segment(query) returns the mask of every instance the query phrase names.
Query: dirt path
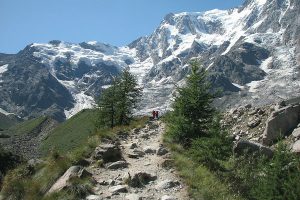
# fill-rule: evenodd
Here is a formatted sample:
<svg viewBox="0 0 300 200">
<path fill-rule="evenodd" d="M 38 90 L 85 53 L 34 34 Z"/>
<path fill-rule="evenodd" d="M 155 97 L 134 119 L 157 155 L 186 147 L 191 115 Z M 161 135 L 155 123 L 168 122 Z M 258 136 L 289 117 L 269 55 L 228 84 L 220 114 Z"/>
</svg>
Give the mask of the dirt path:
<svg viewBox="0 0 300 200">
<path fill-rule="evenodd" d="M 122 137 L 122 138 L 117 146 L 121 150 L 122 158 L 118 161 L 105 164 L 105 167 L 101 167 L 89 166 L 88 171 L 92 173 L 94 178 L 97 182 L 95 189 L 94 187 L 95 194 L 87 197 L 88 200 L 109 199 L 121 199 L 136 200 L 143 199 L 168 200 L 175 199 L 182 200 L 189 199 L 187 195 L 186 188 L 176 174 L 176 171 L 169 165 L 170 161 L 170 155 L 167 150 L 162 145 L 162 135 L 164 131 L 164 124 L 159 121 L 149 122 L 144 128 L 134 130 L 129 135 Z"/>
</svg>

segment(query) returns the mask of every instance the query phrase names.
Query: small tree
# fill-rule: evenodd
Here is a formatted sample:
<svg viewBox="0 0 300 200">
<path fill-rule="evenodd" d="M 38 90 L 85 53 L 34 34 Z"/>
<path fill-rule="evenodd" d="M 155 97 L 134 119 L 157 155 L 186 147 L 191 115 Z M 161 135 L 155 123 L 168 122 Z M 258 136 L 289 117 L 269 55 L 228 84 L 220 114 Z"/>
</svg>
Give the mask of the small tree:
<svg viewBox="0 0 300 200">
<path fill-rule="evenodd" d="M 117 97 L 119 81 L 118 78 L 114 78 L 110 87 L 103 91 L 98 102 L 99 111 L 98 122 L 100 126 L 108 126 L 112 128 L 116 125 L 117 105 L 118 101 Z"/>
<path fill-rule="evenodd" d="M 103 91 L 98 103 L 99 109 L 99 124 L 103 126 L 108 126 L 112 128 L 117 125 L 122 125 L 129 124 L 132 117 L 132 113 L 134 108 L 136 108 L 138 102 L 139 102 L 141 94 L 141 90 L 138 86 L 137 82 L 134 76 L 130 73 L 128 69 L 125 69 L 119 77 L 115 77 L 112 83 L 111 87 L 110 87 Z"/>
<path fill-rule="evenodd" d="M 186 81 L 186 85 L 181 88 L 177 88 L 177 95 L 173 104 L 173 111 L 171 115 L 169 124 L 170 126 L 170 133 L 173 139 L 178 142 L 185 143 L 190 141 L 190 140 L 207 134 L 208 127 L 212 120 L 213 116 L 214 110 L 211 105 L 214 96 L 210 92 L 210 85 L 206 79 L 206 72 L 204 68 L 200 67 L 199 62 L 195 61 L 190 62 L 191 68 L 191 73 L 188 77 Z"/>
</svg>

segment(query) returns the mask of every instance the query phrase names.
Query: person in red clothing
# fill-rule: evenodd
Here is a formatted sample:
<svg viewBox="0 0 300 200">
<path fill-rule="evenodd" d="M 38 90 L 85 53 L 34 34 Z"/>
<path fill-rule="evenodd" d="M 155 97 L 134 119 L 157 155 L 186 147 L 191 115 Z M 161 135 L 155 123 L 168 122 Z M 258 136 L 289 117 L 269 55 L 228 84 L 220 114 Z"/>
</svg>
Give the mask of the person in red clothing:
<svg viewBox="0 0 300 200">
<path fill-rule="evenodd" d="M 156 113 L 154 109 L 152 112 L 152 119 L 155 119 Z"/>
<path fill-rule="evenodd" d="M 155 115 L 156 119 L 158 119 L 158 115 L 160 113 L 157 111 L 156 110 Z"/>
</svg>

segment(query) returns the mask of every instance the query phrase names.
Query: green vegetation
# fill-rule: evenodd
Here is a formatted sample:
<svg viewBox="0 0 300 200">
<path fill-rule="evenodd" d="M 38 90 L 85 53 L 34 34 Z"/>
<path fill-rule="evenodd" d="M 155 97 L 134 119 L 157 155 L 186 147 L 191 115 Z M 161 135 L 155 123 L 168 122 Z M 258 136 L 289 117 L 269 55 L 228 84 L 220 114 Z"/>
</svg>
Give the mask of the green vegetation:
<svg viewBox="0 0 300 200">
<path fill-rule="evenodd" d="M 247 199 L 270 200 L 274 199 L 279 200 L 283 199 L 296 200 L 300 198 L 300 187 L 299 183 L 300 177 L 300 159 L 298 155 L 291 153 L 287 147 L 282 144 L 279 144 L 272 159 L 268 159 L 254 154 L 252 155 L 247 155 L 239 157 L 233 157 L 228 163 L 228 168 L 231 169 L 229 173 L 224 174 L 224 177 L 227 182 L 231 184 L 232 189 Z"/>
<path fill-rule="evenodd" d="M 134 76 L 130 73 L 128 69 L 125 69 L 119 77 L 115 77 L 111 86 L 104 91 L 100 97 L 98 104 L 99 113 L 98 122 L 99 126 L 105 126 L 113 128 L 117 125 L 124 125 L 129 124 L 133 117 L 132 114 L 133 110 L 136 106 L 138 102 L 141 95 L 141 90 L 137 87 L 138 85 L 136 80 Z"/>
<path fill-rule="evenodd" d="M 12 154 L 11 152 L 8 152 L 3 149 L 1 145 L 0 146 L 0 187 L 1 189 L 2 181 L 3 177 L 4 177 L 8 170 L 15 168 L 16 166 L 22 162 L 22 158 L 20 156 Z"/>
<path fill-rule="evenodd" d="M 172 149 L 175 164 L 181 175 L 186 181 L 189 186 L 191 196 L 195 199 L 240 199 L 263 200 L 300 199 L 300 157 L 290 152 L 288 148 L 280 144 L 277 148 L 272 158 L 266 158 L 258 153 L 250 153 L 246 151 L 243 156 L 239 156 L 232 154 L 232 141 L 225 130 L 220 127 L 220 116 L 211 109 L 211 95 L 206 93 L 211 90 L 205 82 L 205 75 L 204 71 L 199 70 L 196 63 L 192 63 L 192 74 L 188 77 L 186 87 L 178 89 L 178 94 L 173 105 L 173 110 L 166 118 L 168 129 L 165 136 L 164 141 Z"/>
<path fill-rule="evenodd" d="M 210 86 L 206 80 L 206 72 L 204 68 L 200 67 L 200 65 L 197 61 L 193 61 L 190 63 L 191 67 L 191 73 L 188 77 L 186 81 L 186 86 L 181 88 L 177 88 L 177 94 L 174 102 L 172 106 L 174 110 L 170 115 L 169 120 L 169 134 L 172 136 L 173 140 L 179 142 L 183 144 L 189 144 L 191 139 L 197 138 L 206 135 L 209 125 L 212 121 L 214 110 L 211 105 L 213 99 L 213 95 L 209 92 Z"/>
<path fill-rule="evenodd" d="M 41 117 L 29 120 L 19 123 L 14 126 L 10 127 L 5 133 L 9 135 L 23 135 L 28 134 L 30 133 L 47 119 L 47 117 L 43 116 Z"/>
<path fill-rule="evenodd" d="M 40 149 L 43 155 L 47 155 L 52 149 L 61 153 L 66 153 L 75 149 L 84 144 L 88 139 L 95 131 L 94 122 L 95 124 L 97 114 L 96 110 L 83 110 L 71 118 L 61 124 L 52 131 L 48 138 L 43 141 L 40 147 Z"/>
<path fill-rule="evenodd" d="M 148 118 L 133 119 L 129 125 L 123 126 L 117 126 L 113 129 L 107 128 L 94 129 L 93 119 L 95 119 L 96 114 L 96 110 L 85 110 L 62 124 L 62 128 L 57 127 L 60 132 L 54 132 L 58 140 L 65 139 L 66 145 L 71 140 L 67 140 L 60 134 L 67 133 L 71 137 L 77 127 L 78 135 L 84 129 L 79 129 L 82 125 L 86 130 L 85 123 L 89 123 L 91 132 L 84 132 L 86 135 L 81 140 L 76 147 L 70 146 L 66 149 L 62 148 L 62 149 L 58 146 L 49 153 L 47 157 L 43 158 L 44 161 L 37 165 L 33 166 L 29 166 L 26 164 L 20 166 L 13 170 L 8 172 L 3 182 L 2 194 L 4 199 L 25 200 L 55 200 L 59 199 L 72 200 L 80 199 L 88 193 L 91 187 L 91 179 L 88 178 L 80 179 L 75 178 L 71 180 L 71 186 L 57 193 L 54 193 L 50 195 L 45 195 L 50 188 L 55 182 L 70 166 L 75 165 L 80 160 L 84 158 L 88 158 L 94 150 L 96 146 L 100 144 L 103 138 L 114 138 L 118 133 L 122 133 L 130 130 L 134 128 L 139 128 L 143 126 Z M 53 140 L 53 144 L 55 144 L 55 140 Z"/>
</svg>

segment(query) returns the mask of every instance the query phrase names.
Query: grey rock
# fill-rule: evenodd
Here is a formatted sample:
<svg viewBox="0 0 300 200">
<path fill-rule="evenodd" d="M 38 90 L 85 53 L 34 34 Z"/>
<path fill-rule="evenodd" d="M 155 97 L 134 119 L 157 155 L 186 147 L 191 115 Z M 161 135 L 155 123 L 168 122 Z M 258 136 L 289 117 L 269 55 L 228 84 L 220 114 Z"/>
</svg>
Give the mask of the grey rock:
<svg viewBox="0 0 300 200">
<path fill-rule="evenodd" d="M 272 157 L 274 153 L 273 152 L 271 149 L 258 143 L 251 141 L 244 140 L 240 140 L 234 145 L 233 150 L 237 155 L 242 155 L 245 153 L 258 153 L 267 157 L 270 158 Z"/>
<path fill-rule="evenodd" d="M 86 200 L 102 200 L 102 197 L 98 195 L 90 195 L 86 197 Z"/>
<path fill-rule="evenodd" d="M 297 128 L 293 130 L 292 135 L 293 137 L 298 138 L 300 137 L 300 128 Z"/>
<path fill-rule="evenodd" d="M 156 149 L 155 148 L 150 146 L 147 146 L 143 148 L 144 152 L 150 154 L 155 154 L 156 153 Z"/>
<path fill-rule="evenodd" d="M 177 181 L 169 180 L 165 180 L 158 182 L 156 186 L 156 189 L 160 190 L 169 189 L 180 185 L 181 184 Z"/>
<path fill-rule="evenodd" d="M 132 149 L 134 149 L 138 147 L 136 143 L 131 143 L 133 144 L 130 144 L 129 148 Z"/>
<path fill-rule="evenodd" d="M 125 199 L 128 200 L 142 200 L 143 198 L 137 194 L 129 194 L 125 196 Z"/>
<path fill-rule="evenodd" d="M 266 128 L 264 132 L 263 139 L 263 144 L 268 145 L 270 145 L 281 137 L 283 137 L 290 133 L 294 128 L 296 128 L 299 123 L 300 120 L 299 115 L 300 110 L 300 106 L 299 104 L 297 105 L 292 105 L 285 107 L 273 112 L 266 122 Z"/>
<path fill-rule="evenodd" d="M 120 160 L 122 157 L 121 152 L 118 146 L 117 146 L 113 144 L 102 144 L 97 147 L 96 148 L 94 152 L 93 158 L 98 160 L 103 159 L 103 160 L 105 163 L 110 162 L 114 162 Z"/>
<path fill-rule="evenodd" d="M 161 197 L 160 200 L 176 200 L 176 198 L 168 195 L 165 195 Z"/>
<path fill-rule="evenodd" d="M 70 185 L 69 181 L 70 179 L 70 178 L 78 176 L 76 177 L 78 177 L 81 172 L 82 168 L 81 166 L 72 166 L 54 183 L 47 193 L 48 194 L 50 194 L 54 192 L 57 192 Z"/>
<path fill-rule="evenodd" d="M 245 108 L 248 109 L 252 108 L 252 104 L 249 104 L 245 105 Z"/>
<path fill-rule="evenodd" d="M 300 153 L 300 140 L 296 141 L 292 146 L 292 152 L 299 153 Z"/>
<path fill-rule="evenodd" d="M 150 173 L 142 172 L 139 172 L 135 173 L 131 178 L 131 176 L 129 173 L 128 179 L 129 179 L 128 181 L 130 186 L 133 187 L 141 187 L 147 184 L 151 181 L 153 181 L 157 179 L 157 176 L 149 174 Z"/>
<path fill-rule="evenodd" d="M 128 164 L 126 161 L 116 161 L 118 162 L 114 162 L 107 165 L 107 168 L 110 169 L 116 169 L 125 168 L 129 165 Z"/>
<path fill-rule="evenodd" d="M 262 121 L 258 118 L 253 118 L 255 119 L 251 118 L 253 119 L 248 119 L 250 120 L 247 124 L 248 127 L 250 128 L 254 128 L 260 124 L 261 122 Z"/>
<path fill-rule="evenodd" d="M 127 185 L 119 185 L 111 187 L 110 186 L 109 191 L 114 195 L 120 193 L 127 193 L 128 192 Z"/>
<path fill-rule="evenodd" d="M 168 153 L 168 150 L 167 149 L 163 147 L 159 147 L 156 154 L 160 156 L 162 156 Z"/>
<path fill-rule="evenodd" d="M 132 152 L 135 154 L 139 155 L 141 157 L 145 155 L 145 152 L 142 151 L 137 149 L 134 149 Z"/>
</svg>

